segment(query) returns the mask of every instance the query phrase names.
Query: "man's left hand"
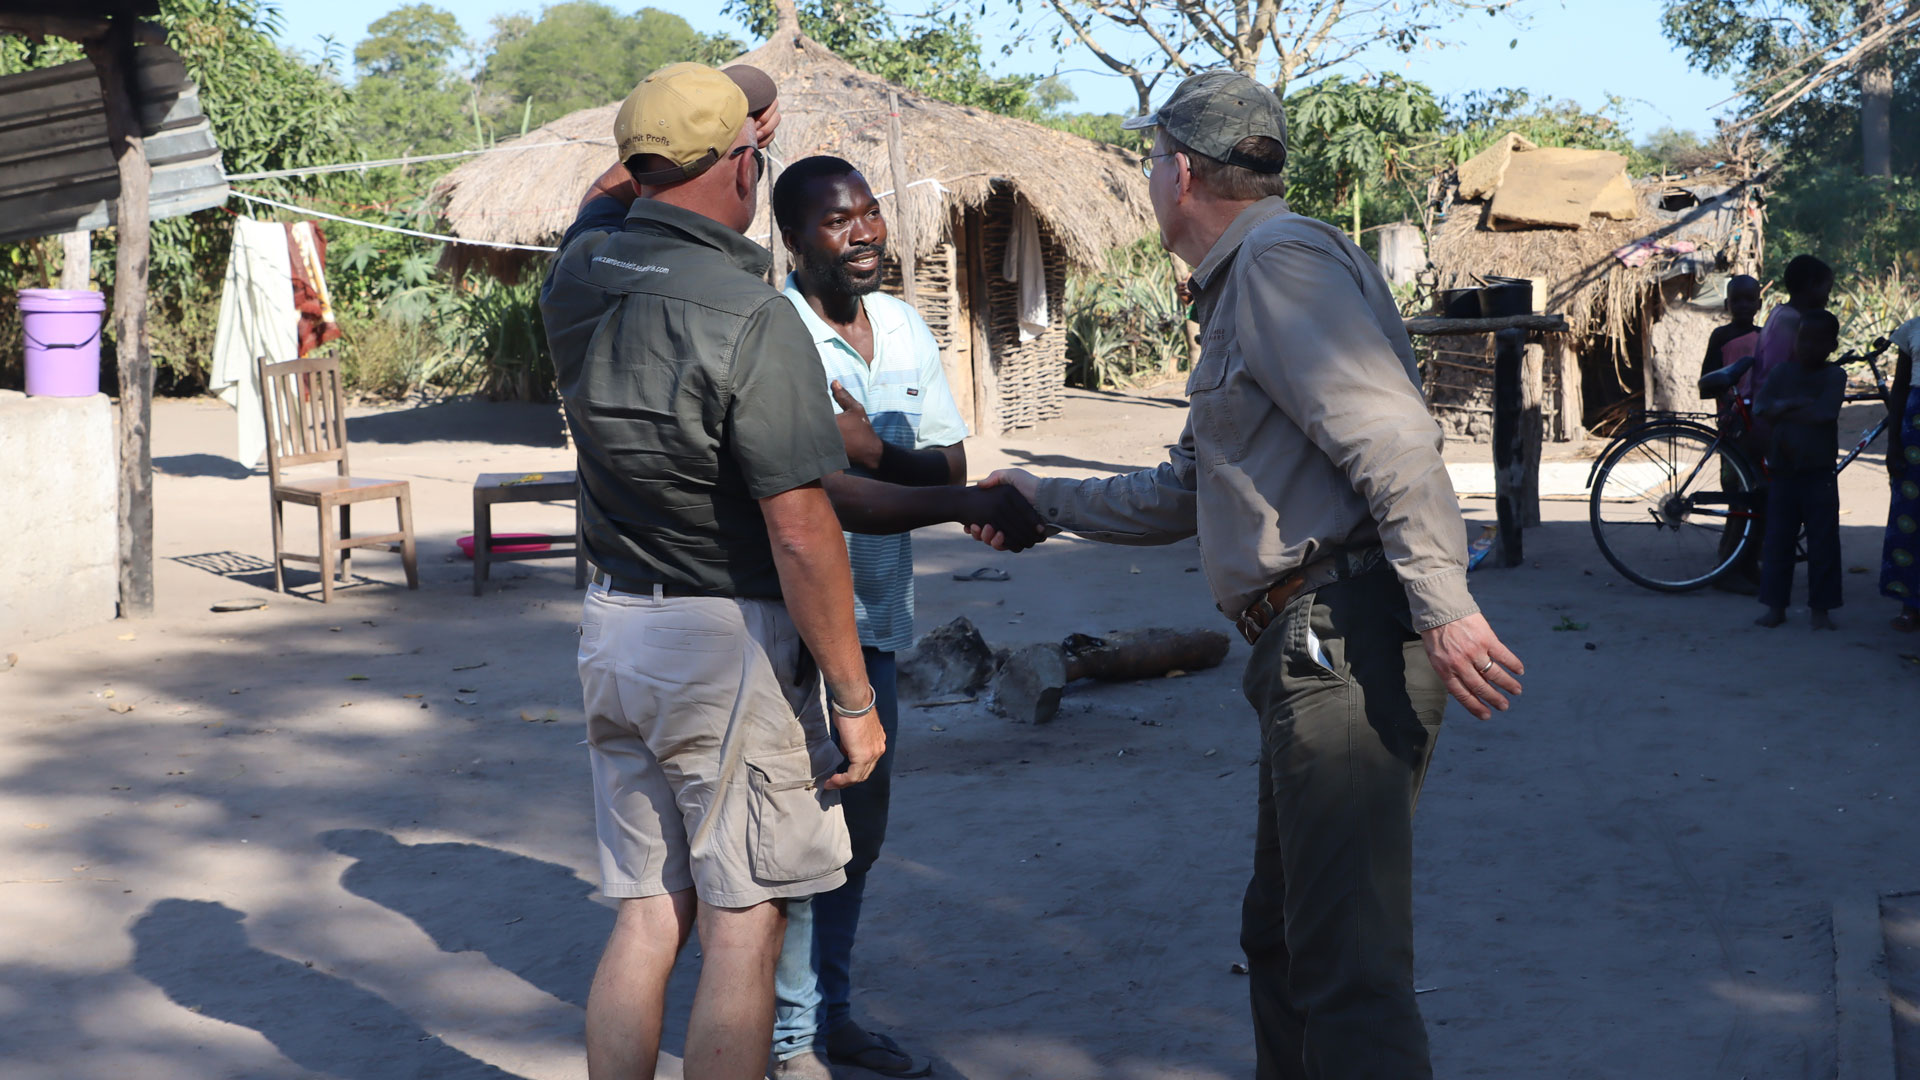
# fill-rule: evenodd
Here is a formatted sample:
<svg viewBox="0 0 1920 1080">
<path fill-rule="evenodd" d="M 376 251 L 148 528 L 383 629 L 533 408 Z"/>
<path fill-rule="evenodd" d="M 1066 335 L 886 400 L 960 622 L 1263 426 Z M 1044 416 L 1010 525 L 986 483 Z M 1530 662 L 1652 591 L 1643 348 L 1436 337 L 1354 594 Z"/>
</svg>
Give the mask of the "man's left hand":
<svg viewBox="0 0 1920 1080">
<path fill-rule="evenodd" d="M 1519 695 L 1523 687 L 1515 676 L 1524 674 L 1524 665 L 1496 636 L 1484 616 L 1477 613 L 1422 632 L 1422 636 L 1431 664 L 1442 679 L 1449 693 L 1479 719 L 1488 720 L 1494 710 L 1504 711 L 1509 708 L 1508 694 Z"/>
</svg>

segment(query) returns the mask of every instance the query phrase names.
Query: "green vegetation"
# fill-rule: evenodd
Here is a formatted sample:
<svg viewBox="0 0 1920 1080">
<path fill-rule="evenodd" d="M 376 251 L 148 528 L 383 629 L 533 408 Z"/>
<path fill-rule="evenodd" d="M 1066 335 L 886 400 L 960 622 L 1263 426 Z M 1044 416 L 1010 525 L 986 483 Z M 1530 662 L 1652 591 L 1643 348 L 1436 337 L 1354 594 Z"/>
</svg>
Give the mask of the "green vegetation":
<svg viewBox="0 0 1920 1080">
<path fill-rule="evenodd" d="M 573 0 L 495 19 L 484 41 L 470 40 L 448 7 L 405 2 L 374 21 L 350 55 L 330 44 L 315 58 L 279 47 L 280 14 L 272 0 L 161 0 L 160 20 L 199 85 L 230 173 L 478 149 L 579 108 L 618 99 L 649 69 L 677 60 L 723 61 L 746 48 L 740 39 L 696 32 L 683 18 L 658 8 L 624 9 L 599 0 Z M 1635 146 L 1625 135 L 1618 98 L 1591 109 L 1506 88 L 1441 100 L 1426 86 L 1395 75 L 1315 75 L 1317 56 L 1297 51 L 1287 81 L 1291 142 L 1288 198 L 1299 209 L 1352 230 L 1370 247 L 1376 226 L 1424 217 L 1428 177 L 1513 130 L 1540 144 L 1622 151 L 1636 172 L 1698 167 L 1720 159 L 1719 141 L 1665 128 Z M 1834 81 L 1758 127 L 1764 152 L 1779 163 L 1770 185 L 1769 272 L 1802 250 L 1824 256 L 1841 270 L 1836 302 L 1853 338 L 1865 338 L 1920 309 L 1920 50 L 1909 37 L 1886 55 L 1884 87 L 1863 96 L 1859 78 Z M 329 223 L 329 275 L 344 336 L 339 347 L 357 391 L 377 396 L 469 392 L 528 398 L 550 394 L 550 368 L 534 302 L 542 261 L 530 260 L 520 282 L 457 269 L 440 243 Z M 800 0 L 801 28 L 858 66 L 935 98 L 1012 115 L 1140 152 L 1144 135 L 1121 130 L 1122 115 L 1074 112 L 1071 92 L 1058 77 L 998 76 L 986 70 L 975 22 L 987 9 L 948 6 L 929 16 L 899 16 L 878 0 Z M 1074 383 L 1115 386 L 1177 372 L 1187 355 L 1173 261 L 1150 239 L 1111 253 L 1102 272 L 1071 277 L 1064 313 Z M 1776 68 L 1814 54 L 1898 6 L 1882 0 L 1673 0 L 1662 25 L 1700 68 L 1739 74 L 1757 103 L 1781 83 Z M 222 208 L 157 224 L 154 234 L 152 342 L 162 391 L 191 394 L 203 389 L 233 217 Z M 243 183 L 241 189 L 384 224 L 438 231 L 430 188 L 456 161 Z M 57 238 L 0 245 L 0 295 L 51 283 L 60 263 Z M 0 75 L 80 59 L 77 45 L 0 36 Z M 0 384 L 17 384 L 21 341 L 15 307 L 0 307 Z M 745 38 L 773 30 L 773 0 L 727 0 Z M 93 279 L 112 289 L 112 230 L 94 238 Z M 1875 173 L 1862 153 L 1872 131 L 1887 135 L 1886 169 Z"/>
<path fill-rule="evenodd" d="M 1841 78 L 1823 85 L 1756 127 L 1766 156 L 1776 166 L 1769 188 L 1766 273 L 1776 277 L 1793 255 L 1810 252 L 1835 265 L 1838 279 L 1835 303 L 1849 345 L 1859 345 L 1920 312 L 1920 35 L 1909 32 Z M 1746 107 L 1753 111 L 1796 76 L 1842 55 L 1851 40 L 1898 15 L 1901 4 L 1880 0 L 1670 0 L 1662 21 L 1667 35 L 1701 70 L 1738 76 L 1746 93 Z"/>
<path fill-rule="evenodd" d="M 893 16 L 879 0 L 800 0 L 798 13 L 801 30 L 858 68 L 933 98 L 1010 115 L 1029 115 L 1039 110 L 1029 96 L 1037 78 L 991 76 L 981 62 L 980 43 L 970 20 L 961 12 L 904 20 Z M 768 37 L 776 26 L 773 0 L 728 0 L 725 12 L 736 17 L 757 37 Z"/>
<path fill-rule="evenodd" d="M 1065 297 L 1069 384 L 1092 389 L 1128 386 L 1175 374 L 1188 358 L 1184 329 L 1187 312 L 1179 300 L 1173 260 L 1161 249 L 1157 238 L 1148 238 L 1110 252 L 1101 273 L 1074 273 L 1069 276 Z"/>
</svg>

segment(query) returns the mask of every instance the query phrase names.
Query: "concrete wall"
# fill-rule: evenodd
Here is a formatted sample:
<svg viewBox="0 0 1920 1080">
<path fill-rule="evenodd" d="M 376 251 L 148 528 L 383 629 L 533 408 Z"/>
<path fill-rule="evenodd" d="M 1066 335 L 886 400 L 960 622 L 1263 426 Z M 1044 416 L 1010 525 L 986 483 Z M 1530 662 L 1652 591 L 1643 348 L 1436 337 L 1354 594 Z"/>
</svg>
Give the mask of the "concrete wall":
<svg viewBox="0 0 1920 1080">
<path fill-rule="evenodd" d="M 29 397 L 14 391 L 0 391 L 0 537 L 6 537 L 7 551 L 0 559 L 0 645 L 47 637 L 114 618 L 117 610 L 117 481 L 113 413 L 106 395 L 77 398 Z"/>
</svg>

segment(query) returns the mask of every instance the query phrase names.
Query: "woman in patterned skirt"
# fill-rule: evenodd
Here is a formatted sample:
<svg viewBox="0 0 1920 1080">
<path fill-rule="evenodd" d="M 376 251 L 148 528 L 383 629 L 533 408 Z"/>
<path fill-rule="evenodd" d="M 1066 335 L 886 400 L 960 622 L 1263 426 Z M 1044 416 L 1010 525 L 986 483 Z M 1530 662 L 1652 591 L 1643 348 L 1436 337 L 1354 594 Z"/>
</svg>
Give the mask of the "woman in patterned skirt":
<svg viewBox="0 0 1920 1080">
<path fill-rule="evenodd" d="M 1899 352 L 1889 403 L 1898 421 L 1889 425 L 1887 455 L 1892 491 L 1880 582 L 1881 594 L 1902 604 L 1901 613 L 1892 622 L 1894 629 L 1906 632 L 1920 631 L 1920 387 L 1913 384 L 1913 366 L 1916 352 L 1920 352 L 1920 318 L 1906 322 L 1891 336 Z"/>
</svg>

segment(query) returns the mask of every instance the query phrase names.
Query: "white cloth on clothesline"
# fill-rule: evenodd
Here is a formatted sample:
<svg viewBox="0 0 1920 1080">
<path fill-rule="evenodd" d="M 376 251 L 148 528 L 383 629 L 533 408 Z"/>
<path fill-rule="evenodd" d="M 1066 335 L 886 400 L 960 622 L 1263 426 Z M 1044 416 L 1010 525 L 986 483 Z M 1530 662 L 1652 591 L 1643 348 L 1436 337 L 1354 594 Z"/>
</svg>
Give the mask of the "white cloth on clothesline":
<svg viewBox="0 0 1920 1080">
<path fill-rule="evenodd" d="M 242 466 L 253 467 L 265 453 L 267 436 L 256 360 L 263 356 L 272 364 L 297 359 L 299 344 L 299 317 L 294 305 L 291 258 L 286 229 L 282 224 L 241 217 L 235 219 L 232 248 L 221 297 L 209 383 L 215 394 L 236 409 L 239 431 L 236 458 Z"/>
<path fill-rule="evenodd" d="M 1050 322 L 1044 262 L 1037 221 L 1029 202 L 1020 199 L 1010 231 L 1001 269 L 1003 280 L 1018 285 L 1017 315 L 1019 326 L 1019 341 L 1023 344 L 1035 339 L 1045 332 Z"/>
</svg>

